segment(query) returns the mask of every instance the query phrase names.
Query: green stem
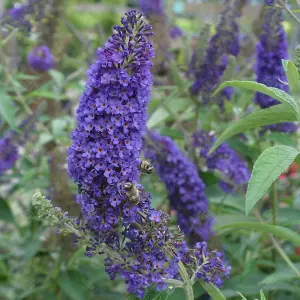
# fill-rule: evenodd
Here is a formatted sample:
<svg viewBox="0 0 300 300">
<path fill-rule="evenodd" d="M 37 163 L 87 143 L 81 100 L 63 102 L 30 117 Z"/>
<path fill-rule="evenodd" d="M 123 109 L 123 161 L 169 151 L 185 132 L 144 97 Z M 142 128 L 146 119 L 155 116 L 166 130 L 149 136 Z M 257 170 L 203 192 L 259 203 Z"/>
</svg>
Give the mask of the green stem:
<svg viewBox="0 0 300 300">
<path fill-rule="evenodd" d="M 273 236 L 274 235 L 270 234 L 269 235 L 272 241 L 272 243 L 274 247 L 282 258 L 292 270 L 296 273 L 299 278 L 300 276 L 300 272 L 293 263 L 290 259 L 285 253 L 278 242 L 277 241 Z M 256 211 L 255 214 L 258 220 L 263 224 L 265 224 L 264 223 L 258 211 Z"/>
<path fill-rule="evenodd" d="M 277 212 L 278 196 L 277 185 L 276 180 L 273 184 L 273 188 L 272 203 L 272 223 L 275 227 L 277 224 Z M 272 257 L 275 264 L 276 261 L 276 250 L 274 249 L 272 253 Z"/>
<path fill-rule="evenodd" d="M 272 190 L 272 223 L 275 227 L 277 223 L 277 209 L 278 197 L 276 181 L 273 183 Z M 272 252 L 272 260 L 274 263 L 275 265 L 276 261 L 276 249 L 273 249 Z M 270 300 L 273 298 L 273 294 L 271 290 L 269 293 L 269 296 Z M 271 236 L 270 234 L 271 238 L 273 238 L 272 234 Z"/>
<path fill-rule="evenodd" d="M 300 273 L 299 271 L 290 259 L 285 253 L 275 238 L 271 235 L 272 242 L 277 251 L 280 255 L 282 258 L 287 264 L 296 274 L 300 279 Z"/>
<path fill-rule="evenodd" d="M 178 264 L 179 268 L 179 272 L 184 283 L 184 286 L 183 286 L 185 293 L 185 300 L 194 300 L 194 296 L 192 283 L 186 270 L 182 262 L 180 260 Z"/>
<path fill-rule="evenodd" d="M 294 13 L 287 7 L 286 3 L 283 3 L 285 2 L 281 0 L 277 0 L 277 2 L 278 6 L 286 11 L 300 26 L 300 21 Z"/>
<path fill-rule="evenodd" d="M 184 288 L 184 283 L 182 281 L 173 279 L 168 279 L 162 278 L 163 281 L 167 284 L 171 286 L 177 287 Z"/>
</svg>

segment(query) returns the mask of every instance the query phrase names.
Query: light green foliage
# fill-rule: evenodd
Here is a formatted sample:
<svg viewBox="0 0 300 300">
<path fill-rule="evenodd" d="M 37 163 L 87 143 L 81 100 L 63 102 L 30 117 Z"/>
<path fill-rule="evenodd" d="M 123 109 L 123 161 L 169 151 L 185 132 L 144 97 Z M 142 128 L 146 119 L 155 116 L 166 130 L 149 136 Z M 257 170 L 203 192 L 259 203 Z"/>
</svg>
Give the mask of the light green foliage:
<svg viewBox="0 0 300 300">
<path fill-rule="evenodd" d="M 294 63 L 300 75 L 300 47 L 298 44 L 295 50 L 294 59 Z"/>
<path fill-rule="evenodd" d="M 253 169 L 246 196 L 245 209 L 247 215 L 250 212 L 254 206 L 266 192 L 271 185 L 291 164 L 299 153 L 298 151 L 290 147 L 282 146 L 274 146 L 264 151 L 255 163 Z"/>
<path fill-rule="evenodd" d="M 263 84 L 251 81 L 240 81 L 236 80 L 234 81 L 229 81 L 222 83 L 218 89 L 213 93 L 213 96 L 217 94 L 221 91 L 226 87 L 230 86 L 231 87 L 239 87 L 244 89 L 262 93 L 271 97 L 283 103 L 288 105 L 292 108 L 298 119 L 299 119 L 300 105 L 300 103 L 297 101 L 284 91 L 277 88 L 269 87 Z"/>
</svg>

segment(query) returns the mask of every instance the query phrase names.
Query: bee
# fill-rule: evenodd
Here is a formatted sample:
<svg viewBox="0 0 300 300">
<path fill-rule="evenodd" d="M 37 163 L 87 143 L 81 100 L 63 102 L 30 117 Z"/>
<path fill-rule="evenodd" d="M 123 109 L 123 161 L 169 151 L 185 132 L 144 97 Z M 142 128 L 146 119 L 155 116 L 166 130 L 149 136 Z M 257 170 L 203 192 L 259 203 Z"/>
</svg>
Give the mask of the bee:
<svg viewBox="0 0 300 300">
<path fill-rule="evenodd" d="M 139 190 L 134 183 L 130 182 L 126 182 L 123 187 L 126 192 L 126 195 L 129 201 L 132 203 L 136 205 L 139 204 L 140 200 L 140 192 Z"/>
<path fill-rule="evenodd" d="M 152 165 L 150 165 L 152 164 L 144 160 L 139 164 L 138 169 L 143 173 L 150 174 L 152 173 L 154 169 Z"/>
</svg>

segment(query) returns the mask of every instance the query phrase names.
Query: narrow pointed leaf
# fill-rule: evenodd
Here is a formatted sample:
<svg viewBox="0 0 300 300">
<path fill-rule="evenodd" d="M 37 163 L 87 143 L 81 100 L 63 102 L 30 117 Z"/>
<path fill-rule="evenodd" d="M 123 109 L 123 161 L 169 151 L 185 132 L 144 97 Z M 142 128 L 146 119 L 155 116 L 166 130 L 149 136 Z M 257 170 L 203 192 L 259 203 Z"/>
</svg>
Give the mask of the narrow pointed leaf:
<svg viewBox="0 0 300 300">
<path fill-rule="evenodd" d="M 286 66 L 286 75 L 288 79 L 288 82 L 291 94 L 299 103 L 300 89 L 300 82 L 299 73 L 296 67 L 292 61 L 287 60 L 283 60 L 283 65 L 285 62 Z"/>
<path fill-rule="evenodd" d="M 217 232 L 218 231 L 225 229 L 245 229 L 254 230 L 263 233 L 270 233 L 279 238 L 284 240 L 289 241 L 296 245 L 300 245 L 300 235 L 293 231 L 287 228 L 281 226 L 277 226 L 255 222 L 238 222 L 236 223 L 223 225 L 215 228 Z"/>
<path fill-rule="evenodd" d="M 236 293 L 243 298 L 241 299 L 243 300 L 248 300 L 239 292 Z"/>
<path fill-rule="evenodd" d="M 211 298 L 213 300 L 226 300 L 226 298 L 220 290 L 215 286 L 211 284 L 205 282 L 201 280 L 200 283 L 203 288 L 204 288 Z"/>
<path fill-rule="evenodd" d="M 245 208 L 246 214 L 248 214 L 276 179 L 287 169 L 297 156 L 299 152 L 293 148 L 281 145 L 277 146 L 271 147 L 265 150 L 257 160 L 254 165 L 250 180 L 248 186 L 248 191 L 247 189 Z"/>
<path fill-rule="evenodd" d="M 8 124 L 12 129 L 17 130 L 15 115 L 16 115 L 16 110 L 13 102 L 3 89 L 0 89 L 0 114 L 2 117 Z"/>
<path fill-rule="evenodd" d="M 297 118 L 290 107 L 286 105 L 280 104 L 281 105 L 276 105 L 269 108 L 260 110 L 244 117 L 231 125 L 222 133 L 210 151 L 211 152 L 218 148 L 218 146 L 226 140 L 237 134 L 244 132 L 251 129 L 257 128 L 263 126 L 285 122 L 290 122 L 297 121 Z"/>
<path fill-rule="evenodd" d="M 289 60 L 282 59 L 282 65 L 285 71 L 285 73 L 288 69 L 288 64 Z"/>
<path fill-rule="evenodd" d="M 266 300 L 266 298 L 262 290 L 260 290 L 260 292 L 261 300 Z"/>
<path fill-rule="evenodd" d="M 277 88 L 269 87 L 263 84 L 251 81 L 227 81 L 223 83 L 222 83 L 218 89 L 213 93 L 213 96 L 220 92 L 222 90 L 226 87 L 230 86 L 233 87 L 237 87 L 262 93 L 271 97 L 283 103 L 285 103 L 291 106 L 297 117 L 299 120 L 300 108 L 300 104 L 292 97 L 289 94 L 282 90 Z"/>
</svg>

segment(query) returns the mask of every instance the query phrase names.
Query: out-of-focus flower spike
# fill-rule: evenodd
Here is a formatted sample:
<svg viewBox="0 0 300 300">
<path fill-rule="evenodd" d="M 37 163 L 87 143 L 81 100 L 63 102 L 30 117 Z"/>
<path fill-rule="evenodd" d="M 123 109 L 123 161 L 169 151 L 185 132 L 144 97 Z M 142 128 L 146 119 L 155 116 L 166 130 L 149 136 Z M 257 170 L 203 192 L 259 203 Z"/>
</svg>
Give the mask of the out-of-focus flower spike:
<svg viewBox="0 0 300 300">
<path fill-rule="evenodd" d="M 264 17 L 265 21 L 264 28 L 259 41 L 256 47 L 256 78 L 257 82 L 262 83 L 270 87 L 274 87 L 289 92 L 288 86 L 283 83 L 287 81 L 284 69 L 280 60 L 288 58 L 288 45 L 287 36 L 282 25 L 283 16 L 281 10 L 274 7 L 267 7 Z M 262 108 L 267 108 L 279 104 L 279 102 L 273 98 L 264 94 L 257 92 L 254 98 L 254 102 Z M 265 127 L 271 131 L 294 132 L 298 129 L 296 123 L 282 123 Z"/>
<path fill-rule="evenodd" d="M 215 141 L 215 137 L 214 133 L 207 132 L 203 130 L 194 133 L 192 139 L 192 145 L 196 148 L 197 154 L 201 157 L 205 159 L 205 163 L 207 167 L 210 171 L 219 171 L 222 175 L 226 177 L 227 181 L 221 180 L 220 182 L 220 186 L 222 190 L 226 193 L 231 193 L 234 189 L 234 185 L 242 185 L 248 182 L 250 178 L 250 172 L 246 164 L 239 157 L 236 152 L 232 149 L 225 143 L 221 144 L 216 151 L 209 155 L 208 154 L 210 149 L 213 145 Z"/>
<path fill-rule="evenodd" d="M 177 213 L 177 217 L 178 223 L 190 243 L 193 244 L 199 241 L 206 241 L 210 239 L 213 234 L 212 230 L 213 218 L 208 215 L 208 201 L 205 192 L 205 186 L 199 175 L 196 167 L 170 138 L 165 136 L 161 136 L 155 132 L 149 132 L 147 135 L 146 145 L 144 151 L 146 158 L 150 159 L 158 175 L 165 184 L 170 200 L 171 206 Z"/>
<path fill-rule="evenodd" d="M 195 70 L 194 74 L 195 80 L 191 88 L 192 95 L 197 95 L 200 91 L 202 94 L 202 101 L 208 104 L 211 100 L 211 95 L 212 93 L 220 82 L 222 76 L 228 65 L 228 55 L 230 54 L 236 56 L 239 54 L 239 30 L 237 20 L 241 15 L 243 7 L 247 4 L 247 0 L 226 1 L 225 2 L 225 7 L 221 14 L 221 18 L 216 29 L 216 34 L 212 36 L 207 47 L 204 61 L 198 68 L 194 68 Z"/>
</svg>

